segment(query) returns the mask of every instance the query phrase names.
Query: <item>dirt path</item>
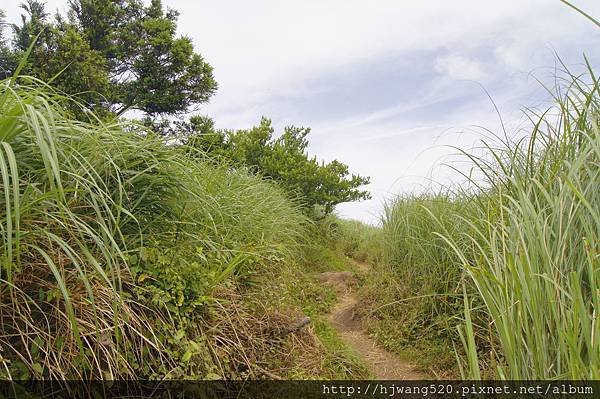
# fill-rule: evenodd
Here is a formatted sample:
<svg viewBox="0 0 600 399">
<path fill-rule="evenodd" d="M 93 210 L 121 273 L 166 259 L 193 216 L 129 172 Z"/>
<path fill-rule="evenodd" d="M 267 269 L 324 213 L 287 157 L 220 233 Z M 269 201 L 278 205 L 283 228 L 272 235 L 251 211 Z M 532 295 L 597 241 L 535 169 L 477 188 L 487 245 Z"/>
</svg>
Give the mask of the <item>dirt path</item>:
<svg viewBox="0 0 600 399">
<path fill-rule="evenodd" d="M 379 347 L 372 338 L 368 336 L 355 314 L 356 307 L 360 304 L 358 300 L 351 290 L 350 283 L 354 277 L 353 272 L 328 272 L 320 274 L 318 278 L 321 282 L 331 285 L 336 291 L 339 299 L 333 310 L 329 313 L 328 317 L 344 341 L 357 352 L 363 356 L 365 360 L 371 367 L 372 372 L 377 379 L 388 380 L 407 380 L 428 379 L 425 375 L 417 371 L 413 365 L 401 359 L 396 355 Z M 357 264 L 357 268 L 362 272 L 368 272 L 368 266 L 363 264 Z"/>
</svg>

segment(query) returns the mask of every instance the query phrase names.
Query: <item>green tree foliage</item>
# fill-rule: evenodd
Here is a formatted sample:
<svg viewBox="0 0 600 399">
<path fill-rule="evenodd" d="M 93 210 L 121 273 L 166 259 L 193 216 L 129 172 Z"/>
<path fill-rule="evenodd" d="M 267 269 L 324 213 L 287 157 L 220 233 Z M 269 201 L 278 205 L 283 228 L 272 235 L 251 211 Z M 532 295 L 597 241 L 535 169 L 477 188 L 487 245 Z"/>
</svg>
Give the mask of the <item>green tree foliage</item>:
<svg viewBox="0 0 600 399">
<path fill-rule="evenodd" d="M 137 109 L 153 116 L 182 112 L 195 105 L 207 101 L 214 92 L 217 86 L 212 74 L 212 67 L 198 54 L 194 52 L 192 41 L 189 37 L 176 37 L 178 12 L 169 9 L 165 12 L 160 0 L 153 0 L 146 8 L 141 0 L 72 0 L 71 4 L 72 16 L 94 50 L 99 51 L 107 60 L 111 85 L 111 100 L 114 106 L 114 111 L 119 114 L 129 109 Z"/>
<path fill-rule="evenodd" d="M 310 157 L 307 152 L 309 128 L 295 127 L 286 127 L 281 135 L 274 137 L 274 130 L 269 119 L 263 118 L 258 126 L 246 130 L 228 131 L 215 131 L 213 121 L 205 117 L 195 116 L 185 123 L 179 124 L 180 131 L 186 135 L 188 144 L 198 149 L 229 160 L 236 166 L 243 166 L 277 182 L 289 192 L 300 196 L 308 210 L 330 214 L 337 204 L 371 198 L 369 193 L 358 188 L 369 183 L 369 178 L 349 173 L 348 166 L 336 160 L 329 163 L 318 162 L 316 157 Z"/>
<path fill-rule="evenodd" d="M 0 79 L 8 75 L 9 70 L 14 70 L 15 59 L 12 52 L 8 44 L 8 40 L 6 38 L 4 34 L 4 29 L 6 25 L 5 18 L 5 13 L 0 9 Z"/>
<path fill-rule="evenodd" d="M 75 94 L 91 109 L 120 115 L 129 110 L 136 109 L 151 117 L 178 114 L 207 101 L 214 92 L 217 86 L 212 74 L 212 68 L 194 49 L 190 38 L 177 36 L 177 11 L 164 10 L 160 0 L 154 0 L 147 6 L 140 0 L 71 0 L 68 21 L 59 15 L 50 20 L 43 3 L 37 0 L 27 0 L 21 7 L 24 11 L 20 24 L 13 27 L 12 49 L 0 58 L 0 71 L 4 71 L 5 77 L 13 72 L 16 62 L 38 35 L 38 41 L 23 72 L 47 81 L 52 80 L 53 85 L 66 93 Z"/>
<path fill-rule="evenodd" d="M 13 26 L 12 50 L 8 50 L 11 54 L 1 60 L 3 64 L 0 68 L 8 75 L 12 74 L 15 67 L 34 40 L 38 40 L 27 60 L 22 73 L 37 77 L 43 81 L 49 82 L 58 89 L 64 92 L 74 94 L 90 108 L 98 112 L 105 110 L 105 95 L 108 91 L 109 85 L 106 73 L 106 64 L 100 53 L 91 49 L 87 42 L 74 25 L 57 15 L 54 21 L 50 22 L 49 17 L 44 8 L 44 4 L 36 0 L 29 0 L 20 6 L 25 12 L 21 17 L 21 24 Z M 75 114 L 81 114 L 80 108 Z M 78 109 L 71 106 L 72 110 Z"/>
</svg>

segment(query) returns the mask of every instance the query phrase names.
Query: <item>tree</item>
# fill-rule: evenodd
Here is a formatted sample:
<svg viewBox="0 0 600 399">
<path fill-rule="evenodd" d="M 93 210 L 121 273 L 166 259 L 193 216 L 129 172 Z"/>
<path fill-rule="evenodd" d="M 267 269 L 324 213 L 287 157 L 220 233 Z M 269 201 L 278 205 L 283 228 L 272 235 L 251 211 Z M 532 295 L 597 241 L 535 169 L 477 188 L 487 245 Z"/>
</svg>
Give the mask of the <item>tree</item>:
<svg viewBox="0 0 600 399">
<path fill-rule="evenodd" d="M 0 9 L 0 80 L 10 76 L 11 71 L 13 71 L 15 67 L 16 62 L 7 40 L 4 35 L 4 29 L 6 25 L 5 18 L 5 13 Z"/>
<path fill-rule="evenodd" d="M 106 73 L 106 64 L 101 54 L 91 49 L 87 42 L 74 25 L 63 20 L 58 14 L 53 22 L 49 22 L 48 15 L 45 11 L 44 4 L 36 0 L 28 0 L 20 6 L 26 12 L 21 17 L 21 25 L 13 25 L 13 45 L 12 54 L 5 64 L 4 70 L 11 74 L 18 62 L 24 55 L 34 40 L 38 39 L 27 59 L 22 73 L 34 76 L 45 82 L 50 82 L 53 86 L 61 91 L 74 95 L 89 108 L 101 115 L 106 110 L 107 102 L 105 96 L 109 88 L 109 84 Z M 81 108 L 77 106 L 70 106 L 71 110 L 78 114 L 82 113 Z"/>
<path fill-rule="evenodd" d="M 130 109 L 138 109 L 153 117 L 158 115 L 175 114 L 186 111 L 191 107 L 207 101 L 218 87 L 212 75 L 212 67 L 198 54 L 194 52 L 192 41 L 187 37 L 176 37 L 177 18 L 178 14 L 175 10 L 164 11 L 160 0 L 153 0 L 146 8 L 140 0 L 71 0 L 71 16 L 86 38 L 92 49 L 101 53 L 107 61 L 111 86 L 110 98 L 113 112 L 120 114 Z"/>
<path fill-rule="evenodd" d="M 279 137 L 273 138 L 274 130 L 269 119 L 263 118 L 259 125 L 247 130 L 227 131 L 216 131 L 212 122 L 205 117 L 194 117 L 186 124 L 178 125 L 187 136 L 187 144 L 214 155 L 229 160 L 235 166 L 242 166 L 273 180 L 286 190 L 303 201 L 310 213 L 318 208 L 326 214 L 331 213 L 337 204 L 371 198 L 369 192 L 357 189 L 369 183 L 369 178 L 349 173 L 348 166 L 336 160 L 329 163 L 319 163 L 315 157 L 310 158 L 307 152 L 309 128 L 287 126 Z"/>
<path fill-rule="evenodd" d="M 24 11 L 20 24 L 13 27 L 12 47 L 4 54 L 0 46 L 0 71 L 5 71 L 5 75 L 11 74 L 17 64 L 13 60 L 21 58 L 34 39 L 38 40 L 23 72 L 47 81 L 54 78 L 53 85 L 69 94 L 77 95 L 87 106 L 95 111 L 120 115 L 129 110 L 136 109 L 142 111 L 151 119 L 185 112 L 208 100 L 218 87 L 212 75 L 212 68 L 194 49 L 190 37 L 177 37 L 177 12 L 170 10 L 164 11 L 161 0 L 154 0 L 147 6 L 140 0 L 72 0 L 67 20 L 57 14 L 51 21 L 42 4 L 39 0 L 28 0 L 20 6 Z"/>
<path fill-rule="evenodd" d="M 32 41 L 38 34 L 42 32 L 47 25 L 47 19 L 48 15 L 45 10 L 44 4 L 35 0 L 28 0 L 19 6 L 27 13 L 21 15 L 21 26 L 15 25 L 13 26 L 14 36 L 13 41 L 14 45 L 18 50 L 25 51 L 30 45 Z"/>
</svg>

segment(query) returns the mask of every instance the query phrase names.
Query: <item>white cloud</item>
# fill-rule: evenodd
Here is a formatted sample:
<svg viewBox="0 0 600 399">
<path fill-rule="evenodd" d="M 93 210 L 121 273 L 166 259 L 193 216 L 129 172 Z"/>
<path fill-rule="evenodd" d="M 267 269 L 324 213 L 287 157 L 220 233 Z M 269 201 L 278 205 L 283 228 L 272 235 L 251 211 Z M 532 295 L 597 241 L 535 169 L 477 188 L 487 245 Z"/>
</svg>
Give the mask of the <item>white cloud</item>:
<svg viewBox="0 0 600 399">
<path fill-rule="evenodd" d="M 439 72 L 446 74 L 451 80 L 468 80 L 481 81 L 487 78 L 487 74 L 484 70 L 482 63 L 475 59 L 455 54 L 439 57 L 435 60 L 435 69 Z"/>
<path fill-rule="evenodd" d="M 425 0 L 414 2 L 388 0 L 373 2 L 354 0 L 309 0 L 301 2 L 284 2 L 273 0 L 259 0 L 250 2 L 205 0 L 194 2 L 172 0 L 164 2 L 181 11 L 180 29 L 193 37 L 198 48 L 213 66 L 221 88 L 206 110 L 220 119 L 231 119 L 233 114 L 246 114 L 245 118 L 234 118 L 241 123 L 256 121 L 260 114 L 246 113 L 240 109 L 262 104 L 258 113 L 265 113 L 282 98 L 307 97 L 319 91 L 314 82 L 319 77 L 346 70 L 354 65 L 392 56 L 402 57 L 406 53 L 443 51 L 452 54 L 437 61 L 437 66 L 451 78 L 480 80 L 498 74 L 501 67 L 504 74 L 515 70 L 524 71 L 543 65 L 551 54 L 547 45 L 554 43 L 559 47 L 592 31 L 591 25 L 562 4 L 545 0 L 509 1 L 489 3 L 476 0 L 451 1 Z M 472 54 L 483 47 L 490 50 L 491 71 L 485 60 L 475 59 Z M 600 14 L 600 3 L 589 0 L 577 3 L 592 13 Z"/>
</svg>

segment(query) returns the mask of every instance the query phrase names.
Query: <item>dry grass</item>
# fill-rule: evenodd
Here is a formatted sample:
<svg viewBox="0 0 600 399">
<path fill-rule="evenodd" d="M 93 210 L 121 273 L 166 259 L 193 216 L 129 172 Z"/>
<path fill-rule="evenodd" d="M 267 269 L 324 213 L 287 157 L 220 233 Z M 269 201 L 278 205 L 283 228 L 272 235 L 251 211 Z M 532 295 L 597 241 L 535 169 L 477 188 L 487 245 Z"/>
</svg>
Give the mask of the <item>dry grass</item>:
<svg viewBox="0 0 600 399">
<path fill-rule="evenodd" d="M 262 302 L 249 303 L 242 295 L 233 291 L 221 293 L 215 312 L 219 316 L 206 320 L 206 333 L 210 340 L 210 346 L 215 360 L 219 362 L 223 375 L 233 379 L 248 378 L 288 378 L 300 369 L 307 375 L 318 376 L 323 374 L 323 368 L 325 349 L 315 334 L 312 326 L 307 326 L 293 332 L 288 332 L 289 328 L 303 315 L 296 310 L 286 309 L 274 310 Z M 226 367 L 224 361 L 230 362 Z"/>
</svg>

